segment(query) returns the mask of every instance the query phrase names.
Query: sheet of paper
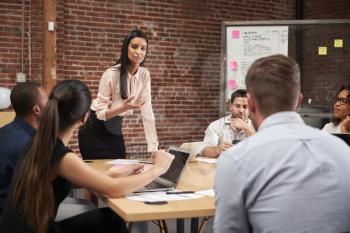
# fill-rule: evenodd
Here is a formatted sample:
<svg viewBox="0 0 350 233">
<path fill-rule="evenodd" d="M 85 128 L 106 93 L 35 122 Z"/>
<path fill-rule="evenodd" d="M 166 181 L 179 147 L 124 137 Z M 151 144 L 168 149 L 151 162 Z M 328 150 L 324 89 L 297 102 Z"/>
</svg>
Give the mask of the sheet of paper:
<svg viewBox="0 0 350 233">
<path fill-rule="evenodd" d="M 196 157 L 196 161 L 198 161 L 208 163 L 217 163 L 217 159 L 213 158 L 208 158 L 200 157 Z"/>
<path fill-rule="evenodd" d="M 209 189 L 207 190 L 197 191 L 196 194 L 205 195 L 206 196 L 210 196 L 214 197 L 215 195 L 214 189 Z"/>
<path fill-rule="evenodd" d="M 128 164 L 132 164 L 139 163 L 139 160 L 122 159 L 121 159 L 115 159 L 117 160 L 113 160 L 105 163 L 113 165 Z"/>
<path fill-rule="evenodd" d="M 118 170 L 122 170 L 130 166 L 132 164 L 112 164 L 112 166 L 108 169 L 109 171 Z M 153 167 L 153 164 L 144 164 L 143 168 L 138 172 L 142 172 L 141 173 L 146 171 L 152 167 Z"/>
<path fill-rule="evenodd" d="M 126 198 L 137 201 L 141 201 L 143 202 L 148 201 L 152 202 L 153 201 L 165 201 L 182 200 L 186 200 L 200 198 L 204 196 L 196 193 L 190 194 L 166 194 L 166 192 L 147 192 L 145 193 L 141 193 L 129 195 L 126 196 Z"/>
</svg>

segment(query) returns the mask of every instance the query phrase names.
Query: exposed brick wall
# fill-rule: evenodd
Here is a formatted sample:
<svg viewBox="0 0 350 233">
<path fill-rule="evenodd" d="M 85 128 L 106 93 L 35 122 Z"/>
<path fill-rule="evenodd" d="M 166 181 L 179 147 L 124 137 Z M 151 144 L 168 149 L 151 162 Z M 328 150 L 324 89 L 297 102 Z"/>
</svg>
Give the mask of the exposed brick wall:
<svg viewBox="0 0 350 233">
<path fill-rule="evenodd" d="M 152 98 L 159 140 L 163 148 L 171 144 L 179 145 L 183 142 L 202 140 L 205 129 L 210 122 L 219 117 L 221 36 L 221 21 L 254 20 L 294 19 L 294 2 L 289 0 L 255 0 L 235 1 L 207 0 L 177 1 L 173 0 L 129 1 L 57 0 L 57 49 L 58 79 L 80 79 L 87 83 L 95 97 L 100 77 L 105 69 L 117 60 L 123 38 L 132 28 L 140 28 L 147 33 L 149 40 L 149 52 L 145 66 L 150 70 L 152 82 Z M 12 87 L 15 83 L 15 75 L 20 69 L 21 35 L 20 31 L 21 13 L 21 1 L 0 1 L 0 85 Z M 42 30 L 42 4 L 40 0 L 26 1 L 25 72 L 29 80 L 42 80 L 42 40 L 41 36 Z M 132 115 L 125 120 L 124 131 L 127 143 L 136 142 L 145 142 L 140 115 Z M 77 148 L 76 136 L 72 141 L 73 148 Z"/>
<path fill-rule="evenodd" d="M 0 59 L 0 86 L 11 87 L 15 84 L 13 80 L 14 80 L 17 72 L 21 72 L 21 47 L 22 42 L 21 37 L 21 27 L 22 9 L 22 5 L 18 2 L 14 2 L 8 1 L 6 2 L 0 2 L 0 7 L 1 11 L 0 18 Z M 28 18 L 28 4 L 26 4 L 25 17 Z M 27 45 L 24 46 L 27 55 Z M 29 28 L 25 25 L 27 30 Z"/>
<path fill-rule="evenodd" d="M 22 23 L 22 1 L 8 1 L 0 1 L 0 86 L 12 88 L 15 85 L 16 73 L 21 72 L 22 68 L 21 62 L 22 58 L 22 35 L 21 31 Z M 27 75 L 27 79 L 33 81 L 40 83 L 42 82 L 42 44 L 41 1 L 37 0 L 30 1 L 25 1 L 24 14 L 24 42 L 23 46 L 24 60 L 24 68 L 23 72 Z"/>
<path fill-rule="evenodd" d="M 346 0 L 329 1 L 327 0 L 303 0 L 303 18 L 306 19 L 349 19 L 350 15 L 350 1 Z"/>
</svg>

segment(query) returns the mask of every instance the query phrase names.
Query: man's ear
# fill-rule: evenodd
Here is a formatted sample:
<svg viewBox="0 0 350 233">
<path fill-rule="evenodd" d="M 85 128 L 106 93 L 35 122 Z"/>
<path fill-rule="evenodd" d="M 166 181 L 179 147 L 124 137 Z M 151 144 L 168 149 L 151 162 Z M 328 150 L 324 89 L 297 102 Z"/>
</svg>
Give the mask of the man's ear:
<svg viewBox="0 0 350 233">
<path fill-rule="evenodd" d="M 229 104 L 229 110 L 232 114 L 232 110 L 233 104 L 231 101 Z"/>
<path fill-rule="evenodd" d="M 247 93 L 248 108 L 250 113 L 256 113 L 256 102 L 254 96 L 253 96 L 249 93 Z"/>
<path fill-rule="evenodd" d="M 300 92 L 296 103 L 295 110 L 296 111 L 298 112 L 300 109 L 302 102 L 303 98 L 303 94 L 301 93 Z"/>
<path fill-rule="evenodd" d="M 40 116 L 42 112 L 39 106 L 38 105 L 34 105 L 32 108 L 32 110 L 34 114 L 35 115 Z"/>
</svg>

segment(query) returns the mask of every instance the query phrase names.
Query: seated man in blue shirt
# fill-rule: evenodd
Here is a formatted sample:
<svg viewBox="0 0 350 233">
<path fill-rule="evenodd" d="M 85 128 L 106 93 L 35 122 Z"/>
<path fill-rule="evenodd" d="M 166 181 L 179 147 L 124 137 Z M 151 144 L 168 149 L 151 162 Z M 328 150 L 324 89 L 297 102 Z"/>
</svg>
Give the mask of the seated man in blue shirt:
<svg viewBox="0 0 350 233">
<path fill-rule="evenodd" d="M 34 135 L 39 123 L 42 112 L 48 100 L 48 96 L 42 88 L 37 84 L 27 82 L 29 83 L 22 83 L 15 86 L 12 91 L 10 97 L 12 106 L 16 114 L 15 119 L 10 123 L 0 128 L 0 216 L 7 195 L 15 167 L 22 150 L 27 143 Z"/>
<path fill-rule="evenodd" d="M 300 72 L 297 63 L 292 59 L 282 55 L 275 55 L 259 59 L 252 64 L 246 76 L 248 106 L 253 123 L 258 132 L 245 140 L 245 143 L 240 143 L 222 153 L 218 160 L 215 182 L 216 206 L 214 229 L 216 233 L 244 232 L 295 233 L 307 232 L 311 233 L 350 232 L 350 181 L 350 147 L 338 138 L 314 128 L 307 126 L 296 112 L 302 102 L 302 95 L 300 91 Z"/>
</svg>

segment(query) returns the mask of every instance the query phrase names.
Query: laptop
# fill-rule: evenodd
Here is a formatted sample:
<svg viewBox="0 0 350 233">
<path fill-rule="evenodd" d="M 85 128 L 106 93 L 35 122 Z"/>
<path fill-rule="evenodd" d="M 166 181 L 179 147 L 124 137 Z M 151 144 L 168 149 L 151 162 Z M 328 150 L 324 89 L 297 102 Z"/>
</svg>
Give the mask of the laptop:
<svg viewBox="0 0 350 233">
<path fill-rule="evenodd" d="M 346 143 L 350 146 L 350 134 L 339 134 L 337 133 L 332 135 L 336 136 L 340 138 Z"/>
<path fill-rule="evenodd" d="M 186 166 L 189 161 L 190 155 L 191 154 L 189 150 L 184 149 L 176 147 L 169 147 L 168 152 L 169 153 L 174 155 L 174 159 L 167 172 L 162 175 L 154 180 L 154 181 L 150 183 L 143 188 L 134 192 L 135 193 L 143 192 L 166 191 L 172 190 L 176 188 L 176 186 L 181 178 Z"/>
</svg>

